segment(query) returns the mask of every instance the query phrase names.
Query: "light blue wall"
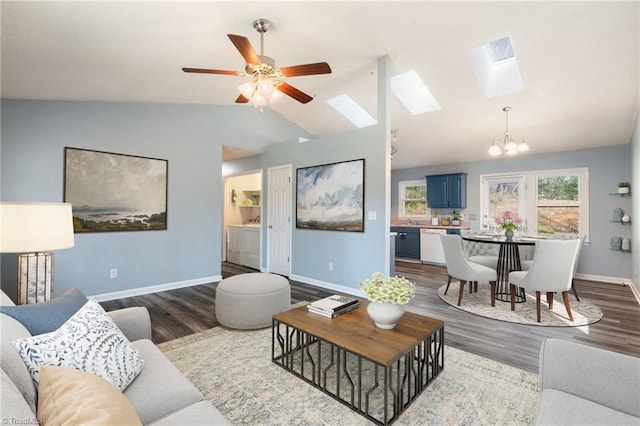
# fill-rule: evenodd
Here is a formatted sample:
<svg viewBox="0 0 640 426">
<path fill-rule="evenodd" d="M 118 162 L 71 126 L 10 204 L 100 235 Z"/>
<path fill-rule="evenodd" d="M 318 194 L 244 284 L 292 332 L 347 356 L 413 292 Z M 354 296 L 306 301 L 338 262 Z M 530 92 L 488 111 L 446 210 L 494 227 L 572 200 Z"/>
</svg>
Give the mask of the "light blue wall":
<svg viewBox="0 0 640 426">
<path fill-rule="evenodd" d="M 632 166 L 631 191 L 633 195 L 632 200 L 632 210 L 631 217 L 634 222 L 633 226 L 632 247 L 632 273 L 631 277 L 636 289 L 636 293 L 640 295 L 640 215 L 640 124 L 640 110 L 636 116 L 636 121 L 634 130 L 631 141 L 631 160 Z"/>
<path fill-rule="evenodd" d="M 221 146 L 251 140 L 257 145 L 265 143 L 260 134 L 263 129 L 278 140 L 293 139 L 304 131 L 271 111 L 259 112 L 252 108 L 189 105 L 129 104 L 84 102 L 1 100 L 1 200 L 6 201 L 43 201 L 58 202 L 63 200 L 64 147 L 68 146 L 158 158 L 168 159 L 168 230 L 157 231 L 75 234 L 75 248 L 55 252 L 55 295 L 77 286 L 87 295 L 133 290 L 156 285 L 206 280 L 220 275 L 222 212 Z M 11 296 L 16 294 L 16 255 L 3 254 L 2 259 L 1 288 Z M 119 279 L 109 279 L 110 268 L 119 268 Z"/>
<path fill-rule="evenodd" d="M 480 175 L 490 173 L 502 173 L 518 171 L 546 170 L 566 168 L 589 167 L 590 193 L 589 220 L 591 244 L 584 247 L 581 255 L 578 273 L 627 279 L 631 277 L 631 259 L 630 255 L 610 250 L 610 236 L 621 235 L 621 225 L 611 222 L 614 208 L 622 201 L 607 194 L 617 191 L 617 182 L 622 181 L 631 181 L 631 145 L 620 146 L 551 154 L 531 155 L 474 162 L 398 170 L 392 171 L 391 184 L 391 217 L 398 218 L 398 181 L 423 179 L 425 175 L 454 172 L 468 172 L 467 193 L 467 208 L 462 212 L 467 214 L 472 213 L 480 214 Z"/>
</svg>

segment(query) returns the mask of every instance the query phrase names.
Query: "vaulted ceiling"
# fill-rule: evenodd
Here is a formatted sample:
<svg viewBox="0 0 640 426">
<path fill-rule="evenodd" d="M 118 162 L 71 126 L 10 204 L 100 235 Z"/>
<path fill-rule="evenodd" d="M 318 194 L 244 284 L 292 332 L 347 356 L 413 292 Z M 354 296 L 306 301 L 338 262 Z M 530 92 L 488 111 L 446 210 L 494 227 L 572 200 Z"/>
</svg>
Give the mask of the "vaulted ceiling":
<svg viewBox="0 0 640 426">
<path fill-rule="evenodd" d="M 286 81 L 316 98 L 305 106 L 287 97 L 270 108 L 317 137 L 353 130 L 354 126 L 325 102 L 345 93 L 376 117 L 376 59 L 389 55 L 392 75 L 414 69 L 440 104 L 441 110 L 413 116 L 392 96 L 392 128 L 398 129 L 393 169 L 489 159 L 487 150 L 493 139 L 502 135 L 505 128 L 504 106 L 512 106 L 508 124 L 514 136 L 524 136 L 532 149 L 527 155 L 629 143 L 639 103 L 639 2 L 298 2 L 17 2 L 1 1 L 1 77 L 3 98 L 232 105 L 236 108 L 253 108 L 234 104 L 239 86 L 247 77 L 183 73 L 180 67 L 191 67 L 244 70 L 244 61 L 226 35 L 230 33 L 246 36 L 258 52 L 261 40 L 251 24 L 257 18 L 269 18 L 273 24 L 264 37 L 264 53 L 276 59 L 280 66 L 327 61 L 333 74 L 290 78 Z M 486 97 L 469 62 L 469 51 L 502 37 L 510 36 L 525 90 L 491 98 Z M 254 153 L 236 145 L 235 156 Z"/>
</svg>

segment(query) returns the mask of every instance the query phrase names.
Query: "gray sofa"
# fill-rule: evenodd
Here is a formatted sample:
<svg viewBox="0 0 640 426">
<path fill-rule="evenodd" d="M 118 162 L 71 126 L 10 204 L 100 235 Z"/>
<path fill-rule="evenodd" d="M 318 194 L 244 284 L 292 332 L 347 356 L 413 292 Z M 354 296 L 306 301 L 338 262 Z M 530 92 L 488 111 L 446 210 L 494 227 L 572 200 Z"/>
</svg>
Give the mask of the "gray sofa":
<svg viewBox="0 0 640 426">
<path fill-rule="evenodd" d="M 546 339 L 541 346 L 539 371 L 540 375 L 541 396 L 536 425 L 640 425 L 640 358 L 630 356 L 568 341 L 556 339 Z"/>
<path fill-rule="evenodd" d="M 148 311 L 144 308 L 135 307 L 109 312 L 111 317 L 125 335 L 139 351 L 145 363 L 143 370 L 125 390 L 123 394 L 133 406 L 143 424 L 166 425 L 228 425 L 229 423 L 224 417 L 209 401 L 205 401 L 200 391 L 186 378 L 176 368 L 151 341 L 151 326 Z M 0 392 L 0 421 L 4 424 L 13 424 L 17 421 L 29 422 L 36 418 L 36 388 L 29 372 L 17 351 L 8 343 L 12 340 L 30 336 L 29 331 L 19 322 L 6 314 L 0 314 L 0 361 L 2 369 L 2 382 Z M 11 299 L 1 292 L 0 297 L 0 305 L 13 305 Z"/>
</svg>

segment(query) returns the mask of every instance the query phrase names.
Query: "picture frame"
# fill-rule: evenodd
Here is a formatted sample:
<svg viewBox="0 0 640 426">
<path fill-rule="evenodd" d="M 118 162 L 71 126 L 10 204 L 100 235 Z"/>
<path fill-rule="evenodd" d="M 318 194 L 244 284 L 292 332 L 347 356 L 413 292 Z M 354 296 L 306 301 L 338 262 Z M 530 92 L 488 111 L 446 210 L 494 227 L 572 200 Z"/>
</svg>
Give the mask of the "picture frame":
<svg viewBox="0 0 640 426">
<path fill-rule="evenodd" d="M 300 168 L 296 168 L 296 228 L 301 229 L 356 232 L 364 232 L 364 183 L 365 159 L 360 159 Z"/>
<path fill-rule="evenodd" d="M 74 233 L 95 232 L 167 230 L 167 202 L 168 160 L 70 147 L 65 147 L 64 190 L 64 201 L 72 204 Z"/>
</svg>

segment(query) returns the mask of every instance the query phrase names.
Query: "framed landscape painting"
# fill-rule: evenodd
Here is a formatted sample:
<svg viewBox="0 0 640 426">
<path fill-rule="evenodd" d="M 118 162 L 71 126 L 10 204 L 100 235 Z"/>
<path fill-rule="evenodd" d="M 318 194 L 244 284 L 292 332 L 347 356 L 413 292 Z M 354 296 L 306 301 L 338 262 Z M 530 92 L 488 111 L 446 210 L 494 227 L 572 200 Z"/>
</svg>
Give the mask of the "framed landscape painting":
<svg viewBox="0 0 640 426">
<path fill-rule="evenodd" d="M 296 228 L 339 231 L 364 232 L 364 159 L 354 160 L 302 168 L 297 168 L 296 193 Z"/>
<path fill-rule="evenodd" d="M 167 229 L 167 188 L 168 160 L 66 147 L 65 152 L 64 201 L 72 204 L 74 227 L 75 233 L 92 232 L 159 230 Z"/>
</svg>

